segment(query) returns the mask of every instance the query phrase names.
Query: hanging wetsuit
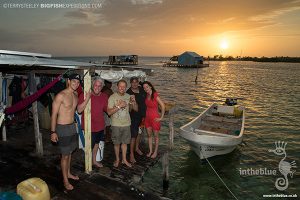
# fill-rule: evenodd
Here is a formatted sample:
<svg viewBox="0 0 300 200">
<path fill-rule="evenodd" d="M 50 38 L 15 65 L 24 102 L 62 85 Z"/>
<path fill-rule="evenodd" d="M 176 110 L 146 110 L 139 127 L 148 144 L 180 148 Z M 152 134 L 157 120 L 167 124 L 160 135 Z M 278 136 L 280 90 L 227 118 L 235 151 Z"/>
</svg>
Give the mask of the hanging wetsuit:
<svg viewBox="0 0 300 200">
<path fill-rule="evenodd" d="M 20 78 L 16 76 L 15 75 L 10 85 L 9 86 L 9 96 L 12 96 L 12 105 L 13 105 L 20 101 L 21 100 L 22 100 L 21 94 L 22 92 L 22 82 L 21 78 Z"/>
</svg>

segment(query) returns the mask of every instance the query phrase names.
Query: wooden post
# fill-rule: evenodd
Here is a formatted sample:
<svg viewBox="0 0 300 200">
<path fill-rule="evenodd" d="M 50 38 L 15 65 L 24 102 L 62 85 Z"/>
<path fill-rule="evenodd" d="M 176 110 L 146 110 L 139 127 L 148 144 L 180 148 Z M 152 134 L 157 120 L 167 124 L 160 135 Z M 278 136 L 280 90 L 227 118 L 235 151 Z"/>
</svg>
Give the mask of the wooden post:
<svg viewBox="0 0 300 200">
<path fill-rule="evenodd" d="M 195 80 L 196 84 L 197 82 L 198 77 L 199 67 L 197 67 L 197 68 L 197 74 Z"/>
<path fill-rule="evenodd" d="M 7 141 L 6 132 L 6 127 L 4 124 L 2 127 L 2 139 L 3 141 Z M 4 122 L 3 121 L 3 123 L 4 123 Z"/>
<path fill-rule="evenodd" d="M 6 128 L 4 122 L 4 115 L 5 117 L 4 113 L 0 115 L 0 127 L 2 127 L 2 139 L 3 141 L 7 141 L 6 132 Z M 2 82 L 3 78 L 2 76 L 2 72 L 0 72 L 0 100 L 1 104 L 0 106 L 5 106 L 3 102 L 2 101 Z M 2 125 L 3 123 L 3 127 Z"/>
<path fill-rule="evenodd" d="M 174 116 L 177 111 L 177 107 L 175 103 L 167 103 L 165 104 L 166 106 L 166 110 L 169 116 L 169 150 L 172 150 L 174 145 Z"/>
<path fill-rule="evenodd" d="M 173 149 L 174 143 L 174 116 L 177 111 L 177 109 L 176 104 L 172 103 L 166 103 L 166 110 L 169 116 L 169 144 L 167 152 L 165 153 L 164 154 L 162 158 L 163 176 L 163 190 L 166 191 L 168 190 L 169 186 L 169 154 L 172 149 Z"/>
<path fill-rule="evenodd" d="M 168 190 L 169 186 L 169 151 L 168 151 L 165 153 L 164 154 L 162 158 L 163 176 L 163 190 Z"/>
<path fill-rule="evenodd" d="M 32 111 L 33 115 L 34 129 L 35 135 L 36 151 L 37 155 L 41 157 L 43 156 L 43 151 L 42 136 L 41 132 L 39 130 L 38 110 L 37 105 L 37 101 L 36 101 L 32 103 Z M 31 73 L 29 74 L 31 83 L 29 84 L 30 86 L 29 91 L 30 89 L 30 94 L 32 94 L 36 92 L 37 91 L 35 78 L 35 74 L 33 72 L 29 72 Z"/>
<path fill-rule="evenodd" d="M 89 101 L 84 111 L 84 124 L 85 130 L 84 128 L 85 134 L 85 172 L 89 174 L 92 170 L 92 161 L 91 142 L 91 101 Z M 86 98 L 86 92 L 88 92 L 90 90 L 91 86 L 91 78 L 90 73 L 87 73 L 88 70 L 84 70 L 84 74 L 86 74 L 86 76 L 84 78 L 84 98 Z"/>
<path fill-rule="evenodd" d="M 2 96 L 2 83 L 3 79 L 2 72 L 0 72 L 0 101 L 3 107 Z"/>
<path fill-rule="evenodd" d="M 170 109 L 169 114 L 169 149 L 172 150 L 174 145 L 174 114 Z"/>
</svg>

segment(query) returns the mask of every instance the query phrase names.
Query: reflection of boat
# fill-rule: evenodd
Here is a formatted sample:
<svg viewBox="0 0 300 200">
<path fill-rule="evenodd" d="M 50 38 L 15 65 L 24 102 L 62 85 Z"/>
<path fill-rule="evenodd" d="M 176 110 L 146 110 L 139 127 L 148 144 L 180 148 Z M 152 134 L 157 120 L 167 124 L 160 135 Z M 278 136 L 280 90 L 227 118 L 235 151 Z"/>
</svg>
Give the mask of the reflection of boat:
<svg viewBox="0 0 300 200">
<path fill-rule="evenodd" d="M 120 55 L 118 56 L 109 56 L 108 61 L 104 61 L 103 64 L 116 65 L 137 65 L 138 63 L 138 55 Z"/>
<path fill-rule="evenodd" d="M 244 129 L 245 111 L 244 107 L 239 106 L 235 105 L 221 105 L 214 103 L 202 113 L 190 122 L 180 128 L 180 132 L 182 137 L 187 140 L 191 147 L 201 159 L 212 157 L 212 156 L 226 154 L 232 152 L 242 141 Z"/>
</svg>

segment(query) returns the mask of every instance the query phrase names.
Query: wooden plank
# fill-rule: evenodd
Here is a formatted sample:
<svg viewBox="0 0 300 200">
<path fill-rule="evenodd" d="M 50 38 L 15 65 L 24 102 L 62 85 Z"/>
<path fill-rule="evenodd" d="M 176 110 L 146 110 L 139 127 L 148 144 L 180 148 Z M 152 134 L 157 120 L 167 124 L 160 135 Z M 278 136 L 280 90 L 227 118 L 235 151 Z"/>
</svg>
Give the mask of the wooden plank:
<svg viewBox="0 0 300 200">
<path fill-rule="evenodd" d="M 87 104 L 85 109 L 84 112 L 85 136 L 85 172 L 89 174 L 92 170 L 92 161 L 91 142 L 91 102 L 90 100 Z M 91 77 L 89 72 L 87 71 L 89 70 L 84 70 L 84 74 L 86 74 L 84 78 L 84 98 L 86 98 L 86 93 L 89 92 L 89 91 L 91 87 Z"/>
<path fill-rule="evenodd" d="M 91 174 L 84 173 L 84 157 L 85 153 L 81 150 L 76 150 L 72 157 L 72 172 L 80 177 L 80 181 L 69 180 L 74 187 L 74 191 L 66 192 L 63 185 L 59 164 L 61 159 L 58 155 L 59 149 L 49 143 L 49 137 L 43 137 L 44 141 L 44 150 L 48 155 L 41 158 L 37 158 L 32 154 L 29 153 L 35 148 L 31 145 L 34 141 L 33 136 L 32 126 L 29 126 L 28 133 L 24 134 L 24 129 L 17 130 L 18 134 L 9 134 L 13 137 L 5 146 L 1 145 L 3 153 L 1 160 L 3 163 L 4 173 L 0 174 L 0 180 L 5 183 L 10 188 L 15 188 L 17 183 L 33 176 L 39 177 L 45 181 L 49 188 L 51 196 L 53 200 L 57 199 L 70 199 L 74 200 L 78 199 L 161 199 L 157 191 L 148 192 L 143 190 L 138 183 L 141 181 L 145 171 L 158 162 L 167 149 L 167 146 L 160 146 L 158 156 L 154 159 L 143 156 L 136 155 L 137 162 L 130 169 L 124 165 L 120 165 L 119 169 L 110 173 L 109 168 L 113 168 L 114 154 L 113 144 L 109 141 L 105 148 L 103 164 L 106 167 L 99 169 L 94 169 Z M 41 129 L 42 134 L 48 134 L 48 131 Z M 146 147 L 140 146 L 144 152 Z M 102 174 L 106 169 L 109 173 Z M 114 177 L 110 176 L 114 173 Z M 19 170 L 21 165 L 22 170 Z"/>
</svg>

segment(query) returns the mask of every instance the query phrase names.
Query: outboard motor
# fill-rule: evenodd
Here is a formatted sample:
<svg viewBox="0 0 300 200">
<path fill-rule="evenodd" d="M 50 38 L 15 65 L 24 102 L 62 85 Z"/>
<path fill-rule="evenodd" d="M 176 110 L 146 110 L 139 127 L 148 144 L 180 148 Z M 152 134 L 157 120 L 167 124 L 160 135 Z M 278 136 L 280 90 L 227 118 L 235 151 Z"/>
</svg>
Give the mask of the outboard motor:
<svg viewBox="0 0 300 200">
<path fill-rule="evenodd" d="M 226 98 L 225 104 L 229 106 L 232 106 L 237 105 L 237 98 Z"/>
</svg>

